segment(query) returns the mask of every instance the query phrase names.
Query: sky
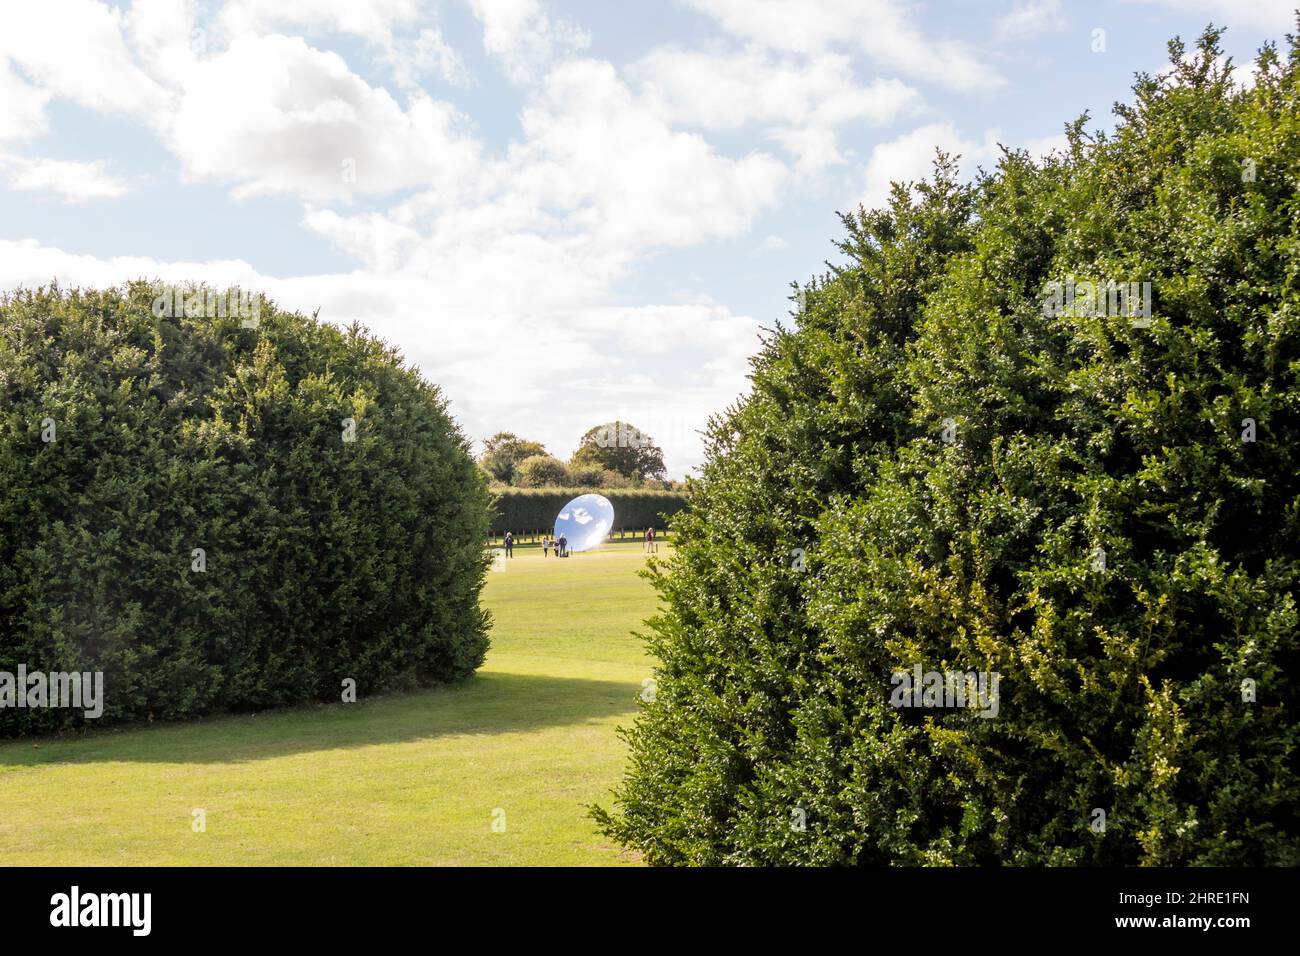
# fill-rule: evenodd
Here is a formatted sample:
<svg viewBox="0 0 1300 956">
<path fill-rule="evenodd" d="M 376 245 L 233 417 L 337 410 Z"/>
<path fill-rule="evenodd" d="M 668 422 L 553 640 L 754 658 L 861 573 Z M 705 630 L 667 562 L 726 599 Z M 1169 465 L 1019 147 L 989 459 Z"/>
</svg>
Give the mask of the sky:
<svg viewBox="0 0 1300 956">
<path fill-rule="evenodd" d="M 1262 43 L 1295 31 L 1294 0 L 718 0 L 436 0 L 140 0 L 130 3 L 0 0 L 0 290 L 49 284 L 103 287 L 136 278 L 254 288 L 281 305 L 343 325 L 357 319 L 396 348 L 448 397 L 451 412 L 472 440 L 511 430 L 566 458 L 589 427 L 615 419 L 633 422 L 663 448 L 671 477 L 682 478 L 703 463 L 701 429 L 747 391 L 749 362 L 764 330 L 790 318 L 792 289 L 838 263 L 839 212 L 882 203 L 891 182 L 925 178 L 937 145 L 960 155 L 964 175 L 994 164 L 1000 144 L 1041 155 L 1061 145 L 1063 125 L 1087 110 L 1103 130 L 1138 73 L 1167 67 L 1167 39 L 1179 34 L 1190 43 L 1209 22 L 1228 27 L 1224 49 L 1245 72 Z"/>
</svg>

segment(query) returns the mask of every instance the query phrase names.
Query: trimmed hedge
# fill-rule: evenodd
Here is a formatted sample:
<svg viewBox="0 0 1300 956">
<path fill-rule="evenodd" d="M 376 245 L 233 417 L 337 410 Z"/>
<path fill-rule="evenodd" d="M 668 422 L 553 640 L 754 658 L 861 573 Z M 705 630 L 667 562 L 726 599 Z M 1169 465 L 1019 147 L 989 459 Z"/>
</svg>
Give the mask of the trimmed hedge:
<svg viewBox="0 0 1300 956">
<path fill-rule="evenodd" d="M 1067 128 L 1069 148 L 1043 161 L 1008 150 L 991 173 L 964 187 L 946 158 L 914 195 L 896 187 L 888 208 L 845 217 L 844 265 L 810 287 L 795 329 L 778 328 L 753 363 L 753 392 L 711 427 L 708 461 L 687 509 L 672 522 L 674 550 L 654 575 L 665 611 L 651 623 L 658 691 L 629 732 L 630 768 L 610 811 L 594 811 L 605 832 L 657 864 L 1148 865 L 1300 865 L 1300 619 L 1300 108 L 1300 39 L 1292 38 L 1285 60 L 1266 47 L 1249 91 L 1230 82 L 1212 29 L 1192 55 L 1171 44 L 1172 75 L 1140 78 L 1112 137 L 1088 138 L 1081 120 Z M 893 676 L 922 668 L 1001 675 L 996 717 L 961 708 L 898 706 Z M 1152 282 L 1152 320 L 1101 310 L 1043 308 L 1049 282 Z"/>
<path fill-rule="evenodd" d="M 551 529 L 561 508 L 576 496 L 591 493 L 601 494 L 611 501 L 615 514 L 613 530 L 654 528 L 663 530 L 667 525 L 666 519 L 686 507 L 686 497 L 684 492 L 650 489 L 548 488 L 518 489 L 499 490 L 490 529 L 490 534 L 499 535 L 508 530 L 519 533 Z"/>
<path fill-rule="evenodd" d="M 487 489 L 438 390 L 405 365 L 396 352 L 356 326 L 344 330 L 262 304 L 259 328 L 242 328 L 240 318 L 154 317 L 150 286 L 137 282 L 123 289 L 23 291 L 0 298 L 0 670 L 104 671 L 105 719 L 184 718 L 217 710 L 244 710 L 339 698 L 343 679 L 355 679 L 359 695 L 464 677 L 480 665 L 486 652 L 488 619 L 477 603 L 486 572 Z M 78 710 L 0 708 L 0 733 L 44 732 L 82 721 Z M 41 440 L 46 419 L 54 422 L 54 441 Z M 345 418 L 355 421 L 355 441 L 347 441 Z"/>
</svg>

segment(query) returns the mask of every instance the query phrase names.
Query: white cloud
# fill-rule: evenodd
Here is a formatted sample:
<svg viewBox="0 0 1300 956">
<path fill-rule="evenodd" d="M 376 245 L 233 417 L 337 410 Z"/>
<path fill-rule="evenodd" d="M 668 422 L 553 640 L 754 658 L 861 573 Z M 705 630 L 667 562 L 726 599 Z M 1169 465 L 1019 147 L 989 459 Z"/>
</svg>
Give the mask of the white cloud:
<svg viewBox="0 0 1300 956">
<path fill-rule="evenodd" d="M 248 263 L 237 260 L 196 263 L 181 262 L 164 264 L 146 256 L 118 256 L 107 258 L 69 253 L 32 239 L 20 240 L 0 240 L 0 287 L 10 289 L 20 286 L 32 287 L 56 280 L 63 285 L 80 284 L 107 287 L 138 277 L 178 282 L 188 278 L 203 279 L 224 284 L 247 284 L 251 289 L 260 277 Z"/>
<path fill-rule="evenodd" d="M 813 54 L 833 49 L 848 48 L 860 49 L 879 63 L 902 73 L 960 90 L 994 89 L 1004 84 L 1002 76 L 965 43 L 926 36 L 914 23 L 910 5 L 900 0 L 856 0 L 850 3 L 842 0 L 684 0 L 690 5 L 709 15 L 733 35 L 762 43 L 774 50 Z"/>
<path fill-rule="evenodd" d="M 645 95 L 667 119 L 705 128 L 734 129 L 752 122 L 775 123 L 790 126 L 818 125 L 833 126 L 857 119 L 879 124 L 890 122 L 906 109 L 915 105 L 919 94 L 898 80 L 878 79 L 864 86 L 856 84 L 848 56 L 827 54 L 805 61 L 789 57 L 778 58 L 757 47 L 739 53 L 721 54 L 660 47 L 632 66 L 629 72 L 640 79 Z"/>
<path fill-rule="evenodd" d="M 737 235 L 747 228 L 758 211 L 775 203 L 789 173 L 774 157 L 756 152 L 735 160 L 720 155 L 701 136 L 672 129 L 652 108 L 634 96 L 607 62 L 587 60 L 567 63 L 547 76 L 541 96 L 526 108 L 520 120 L 527 144 L 512 158 L 525 166 L 520 184 L 530 190 L 540 204 L 568 211 L 578 223 L 587 224 L 596 240 L 637 246 L 682 245 Z"/>
<path fill-rule="evenodd" d="M 932 172 L 936 148 L 961 157 L 959 161 L 963 174 L 969 175 L 981 164 L 988 165 L 997 155 L 997 136 L 995 131 L 987 131 L 982 140 L 966 140 L 949 121 L 925 125 L 874 148 L 865 170 L 865 190 L 859 201 L 867 209 L 883 207 L 887 204 L 891 182 L 915 182 L 928 179 Z"/>
<path fill-rule="evenodd" d="M 101 112 L 143 116 L 167 109 L 168 94 L 136 64 L 125 42 L 122 29 L 124 13 L 92 0 L 44 0 L 40 3 L 7 5 L 4 14 L 4 29 L 0 31 L 0 58 L 7 56 L 21 67 L 43 91 Z"/>
<path fill-rule="evenodd" d="M 468 85 L 470 81 L 468 69 L 459 54 L 452 48 L 438 28 L 425 28 L 411 41 L 396 40 L 389 46 L 382 58 L 390 64 L 396 81 L 400 87 L 409 88 L 417 86 L 422 75 L 432 75 L 448 83 L 458 86 Z"/>
<path fill-rule="evenodd" d="M 734 130 L 754 123 L 766 127 L 769 135 L 797 157 L 803 172 L 813 172 L 841 160 L 835 130 L 855 121 L 884 125 L 918 106 L 921 97 L 914 89 L 895 79 L 877 79 L 863 86 L 856 81 L 848 55 L 824 53 L 812 58 L 773 55 L 762 47 L 753 46 L 741 52 L 727 53 L 664 47 L 654 50 L 629 69 L 649 104 L 668 122 L 709 130 Z"/>
<path fill-rule="evenodd" d="M 44 109 L 50 97 L 49 93 L 26 83 L 10 67 L 5 57 L 0 54 L 0 103 L 4 104 L 0 111 L 0 142 L 26 140 L 44 131 L 47 124 Z"/>
<path fill-rule="evenodd" d="M 417 0 L 251 0 L 228 0 L 215 22 L 216 31 L 229 43 L 241 37 L 263 35 L 298 28 L 310 35 L 334 33 L 358 37 L 375 49 L 379 61 L 388 65 L 398 86 L 409 89 L 418 86 L 421 75 L 429 75 L 453 84 L 466 84 L 469 78 L 464 62 L 447 41 L 436 21 L 436 7 Z"/>
<path fill-rule="evenodd" d="M 369 268 L 382 273 L 389 273 L 399 270 L 408 261 L 410 248 L 421 239 L 417 231 L 381 213 L 371 213 L 346 218 L 329 209 L 309 209 L 304 217 L 304 225 L 329 239 L 336 247 L 362 262 Z"/>
<path fill-rule="evenodd" d="M 0 155 L 0 170 L 4 171 L 11 188 L 22 191 L 48 191 L 58 193 L 68 202 L 80 202 L 92 199 L 116 198 L 128 192 L 126 183 L 106 171 L 104 161 L 82 162 L 47 159 L 33 159 Z"/>
<path fill-rule="evenodd" d="M 208 39 L 206 30 L 197 26 L 193 0 L 134 0 L 125 21 L 126 32 L 144 70 L 157 82 L 170 90 L 178 89 L 194 61 L 207 53 Z"/>
<path fill-rule="evenodd" d="M 545 286 L 605 289 L 637 254 L 654 247 L 680 246 L 743 234 L 757 214 L 775 203 L 790 174 L 782 163 L 761 152 L 735 159 L 719 155 L 700 135 L 674 130 L 623 83 L 609 64 L 598 61 L 572 61 L 552 72 L 519 118 L 524 136 L 499 160 L 484 159 L 452 189 L 434 188 L 419 192 L 381 214 L 342 215 L 326 209 L 313 209 L 305 221 L 374 269 L 418 269 L 425 274 L 482 272 L 489 295 L 516 289 L 526 300 L 535 298 Z"/>
<path fill-rule="evenodd" d="M 321 201 L 363 194 L 385 194 L 412 187 L 452 191 L 477 162 L 478 144 L 460 130 L 465 120 L 449 104 L 415 93 L 404 108 L 385 90 L 372 87 L 350 70 L 339 55 L 309 47 L 302 39 L 275 35 L 237 39 L 226 51 L 195 64 L 188 78 L 182 99 L 167 131 L 167 144 L 181 158 L 187 176 L 236 182 L 236 195 L 287 193 Z"/>
<path fill-rule="evenodd" d="M 374 43 L 386 44 L 392 41 L 395 28 L 412 24 L 421 18 L 423 5 L 417 0 L 227 0 L 217 19 L 217 26 L 230 38 L 269 33 L 291 25 L 311 31 L 328 31 L 356 36 Z"/>
<path fill-rule="evenodd" d="M 1062 0 L 1018 0 L 1007 14 L 998 18 L 995 24 L 995 35 L 999 40 L 1013 42 L 1026 40 L 1048 32 L 1057 32 L 1065 28 L 1066 22 L 1062 7 Z"/>
<path fill-rule="evenodd" d="M 484 26 L 483 46 L 486 51 L 500 59 L 511 81 L 521 84 L 531 81 L 558 59 L 585 49 L 590 45 L 590 35 L 575 25 L 565 20 L 551 20 L 538 0 L 467 0 L 470 7 Z"/>
<path fill-rule="evenodd" d="M 486 161 L 454 191 L 433 189 L 417 193 L 385 211 L 346 215 L 329 208 L 310 208 L 304 223 L 377 273 L 412 274 L 436 281 L 448 303 L 473 303 L 482 311 L 526 312 L 586 308 L 607 302 L 614 285 L 647 250 L 734 237 L 747 231 L 757 215 L 775 203 L 790 174 L 780 162 L 760 152 L 736 159 L 717 154 L 700 135 L 674 130 L 626 86 L 607 63 L 575 60 L 554 71 L 520 117 L 524 136 L 501 160 Z"/>
</svg>

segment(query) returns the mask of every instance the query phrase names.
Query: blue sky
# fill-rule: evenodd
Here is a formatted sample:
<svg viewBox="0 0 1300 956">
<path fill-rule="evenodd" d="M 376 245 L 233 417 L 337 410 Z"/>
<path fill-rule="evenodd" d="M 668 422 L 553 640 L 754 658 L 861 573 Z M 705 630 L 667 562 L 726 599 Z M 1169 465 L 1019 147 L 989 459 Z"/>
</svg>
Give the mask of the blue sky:
<svg viewBox="0 0 1300 956">
<path fill-rule="evenodd" d="M 1295 29 L 1290 0 L 957 0 L 914 3 L 907 0 L 669 0 L 635 3 L 522 0 L 145 0 L 133 3 L 47 0 L 6 8 L 0 38 L 0 288 L 49 283 L 108 285 L 138 277 L 235 283 L 331 321 L 363 320 L 445 389 L 459 422 L 474 439 L 511 429 L 566 457 L 587 427 L 618 416 L 639 425 L 664 447 L 672 476 L 686 475 L 702 461 L 698 429 L 740 395 L 759 331 L 789 314 L 789 285 L 822 272 L 840 230 L 835 211 L 880 201 L 891 180 L 925 176 L 936 144 L 962 154 L 964 170 L 992 163 L 999 143 L 1044 153 L 1061 141 L 1062 124 L 1087 109 L 1102 128 L 1138 71 L 1161 71 L 1171 35 L 1192 40 L 1209 21 L 1228 26 L 1225 51 L 1246 68 L 1263 42 Z"/>
</svg>

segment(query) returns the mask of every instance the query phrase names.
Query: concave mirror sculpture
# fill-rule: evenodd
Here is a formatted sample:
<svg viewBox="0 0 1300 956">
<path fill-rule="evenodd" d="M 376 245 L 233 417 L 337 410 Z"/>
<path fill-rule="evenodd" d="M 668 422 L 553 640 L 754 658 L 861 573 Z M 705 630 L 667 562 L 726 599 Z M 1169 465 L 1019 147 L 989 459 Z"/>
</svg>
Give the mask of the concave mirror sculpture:
<svg viewBox="0 0 1300 956">
<path fill-rule="evenodd" d="M 588 551 L 599 546 L 611 530 L 614 518 L 614 510 L 610 500 L 598 494 L 584 494 L 568 502 L 557 516 L 554 527 L 554 534 L 557 539 L 563 534 L 567 537 L 567 549 L 572 552 Z"/>
</svg>

